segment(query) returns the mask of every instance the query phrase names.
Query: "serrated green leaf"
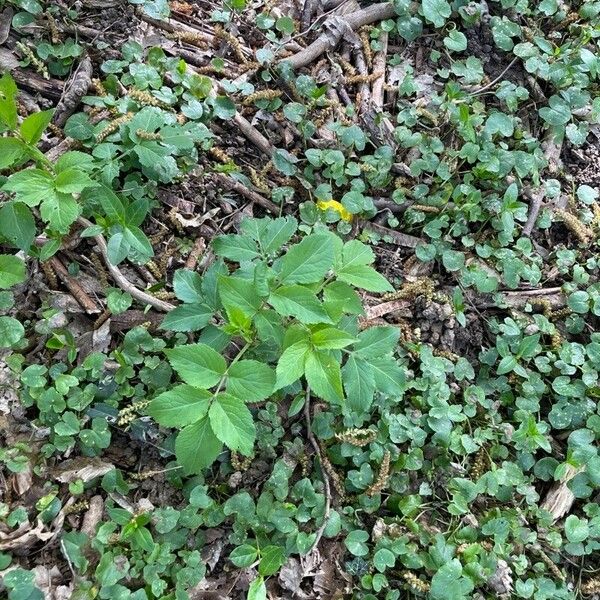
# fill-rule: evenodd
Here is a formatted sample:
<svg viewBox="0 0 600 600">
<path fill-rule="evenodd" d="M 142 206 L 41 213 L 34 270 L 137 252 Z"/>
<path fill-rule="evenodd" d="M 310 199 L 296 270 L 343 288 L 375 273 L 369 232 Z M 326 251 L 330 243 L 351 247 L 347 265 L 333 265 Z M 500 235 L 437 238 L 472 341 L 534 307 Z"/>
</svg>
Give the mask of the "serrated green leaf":
<svg viewBox="0 0 600 600">
<path fill-rule="evenodd" d="M 323 349 L 342 349 L 357 341 L 355 337 L 342 330 L 330 327 L 327 327 L 316 330 L 312 335 L 312 341 L 315 347 Z"/>
<path fill-rule="evenodd" d="M 373 399 L 375 387 L 374 371 L 370 364 L 364 359 L 351 355 L 346 362 L 342 370 L 343 383 L 346 394 L 348 408 L 352 411 L 359 415 L 365 413 L 369 408 Z"/>
<path fill-rule="evenodd" d="M 191 385 L 203 388 L 209 388 L 217 384 L 226 371 L 227 365 L 225 359 L 213 349 L 205 344 L 198 343 L 178 346 L 174 348 L 165 350 L 169 362 L 173 368 L 185 382 Z"/>
<path fill-rule="evenodd" d="M 227 392 L 241 399 L 246 402 L 257 402 L 268 398 L 273 392 L 275 384 L 275 372 L 266 364 L 253 360 L 241 360 L 231 366 L 227 372 Z"/>
<path fill-rule="evenodd" d="M 31 207 L 36 206 L 42 201 L 50 196 L 54 196 L 54 183 L 51 175 L 40 169 L 33 168 L 20 171 L 9 176 L 2 189 L 5 191 L 15 193 L 17 201 L 21 201 Z"/>
<path fill-rule="evenodd" d="M 9 242 L 21 250 L 27 251 L 33 242 L 36 234 L 35 220 L 30 210 L 25 204 L 18 202 L 10 202 L 3 205 L 0 211 L 0 234 Z"/>
<path fill-rule="evenodd" d="M 178 269 L 175 273 L 173 279 L 173 288 L 176 296 L 180 301 L 188 303 L 201 303 L 204 299 L 204 295 L 202 291 L 202 277 L 194 271 L 187 269 Z"/>
<path fill-rule="evenodd" d="M 307 354 L 305 365 L 305 376 L 310 387 L 314 394 L 327 401 L 334 403 L 341 403 L 344 399 L 340 366 L 332 353 L 323 351 L 312 351 Z"/>
<path fill-rule="evenodd" d="M 245 455 L 251 455 L 256 435 L 256 430 L 252 415 L 243 400 L 226 393 L 220 393 L 215 398 L 209 410 L 209 416 L 212 429 L 217 437 L 230 449 L 237 451 Z"/>
<path fill-rule="evenodd" d="M 30 114 L 23 120 L 20 126 L 20 134 L 24 141 L 31 145 L 35 145 L 40 140 L 44 130 L 50 122 L 54 113 L 54 109 L 41 111 Z"/>
<path fill-rule="evenodd" d="M 208 391 L 185 384 L 180 384 L 154 398 L 148 408 L 148 413 L 161 425 L 167 427 L 182 427 L 195 422 L 207 414 L 212 394 Z"/>
<path fill-rule="evenodd" d="M 173 309 L 166 315 L 161 324 L 162 328 L 172 331 L 184 332 L 193 331 L 197 331 L 205 327 L 210 321 L 214 313 L 212 309 L 205 304 L 197 303 L 189 303 L 178 306 Z"/>
<path fill-rule="evenodd" d="M 213 242 L 213 248 L 216 254 L 232 261 L 239 262 L 249 261 L 260 256 L 257 247 L 256 242 L 248 236 L 237 234 L 230 234 L 228 235 L 218 236 Z"/>
<path fill-rule="evenodd" d="M 353 265 L 342 268 L 337 274 L 339 280 L 365 290 L 373 292 L 388 292 L 394 289 L 385 277 L 384 277 L 371 267 L 366 265 Z"/>
<path fill-rule="evenodd" d="M 399 328 L 387 326 L 377 326 L 366 329 L 358 334 L 358 340 L 353 349 L 354 355 L 366 358 L 379 357 L 393 352 L 397 345 L 400 334 Z"/>
<path fill-rule="evenodd" d="M 177 460 L 182 467 L 185 474 L 198 474 L 205 468 L 209 467 L 216 459 L 219 455 L 223 447 L 222 442 L 217 438 L 213 432 L 208 416 L 206 416 L 198 421 L 183 428 L 177 436 L 175 443 L 175 449 Z"/>
<path fill-rule="evenodd" d="M 24 159 L 27 155 L 27 146 L 19 139 L 11 137 L 2 137 L 0 140 L 0 169 L 4 169 L 11 166 L 18 161 Z"/>
<path fill-rule="evenodd" d="M 292 246 L 282 259 L 281 264 L 280 282 L 284 284 L 299 283 L 313 283 L 321 280 L 333 264 L 333 248 L 329 234 L 313 234 L 306 237 L 298 244 Z"/>
<path fill-rule="evenodd" d="M 275 389 L 280 389 L 292 384 L 300 378 L 304 373 L 304 369 L 306 357 L 309 351 L 309 345 L 304 339 L 287 347 L 282 354 L 279 359 L 276 370 L 276 384 Z"/>
<path fill-rule="evenodd" d="M 24 281 L 26 278 L 25 262 L 20 257 L 9 255 L 0 255 L 0 289 L 6 289 Z"/>
<path fill-rule="evenodd" d="M 376 389 L 391 396 L 400 396 L 404 393 L 406 377 L 404 369 L 392 358 L 374 358 L 369 361 L 373 371 Z"/>
<path fill-rule="evenodd" d="M 81 212 L 81 205 L 69 194 L 57 193 L 48 194 L 41 204 L 40 209 L 41 218 L 47 222 L 51 228 L 60 233 L 68 233 L 72 224 L 74 223 Z"/>
<path fill-rule="evenodd" d="M 258 311 L 262 304 L 262 300 L 257 293 L 253 282 L 237 277 L 218 275 L 218 289 L 222 304 L 228 310 L 241 310 L 247 317 L 253 317 Z"/>
<path fill-rule="evenodd" d="M 68 168 L 58 174 L 55 179 L 55 187 L 57 191 L 68 194 L 81 192 L 86 188 L 98 185 L 85 172 L 75 168 Z"/>
<path fill-rule="evenodd" d="M 269 303 L 282 315 L 295 317 L 300 321 L 307 324 L 330 323 L 331 319 L 318 299 L 315 294 L 305 287 L 300 285 L 290 285 L 280 287 L 273 291 L 269 297 Z"/>
</svg>

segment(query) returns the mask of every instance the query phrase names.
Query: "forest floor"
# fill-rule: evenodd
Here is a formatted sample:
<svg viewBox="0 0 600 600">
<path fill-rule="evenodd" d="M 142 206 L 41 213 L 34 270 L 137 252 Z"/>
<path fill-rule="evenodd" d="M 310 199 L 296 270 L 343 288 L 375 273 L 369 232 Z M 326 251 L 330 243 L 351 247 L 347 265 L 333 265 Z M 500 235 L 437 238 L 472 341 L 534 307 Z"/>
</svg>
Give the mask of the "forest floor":
<svg viewBox="0 0 600 600">
<path fill-rule="evenodd" d="M 575 599 L 600 597 L 600 381 L 599 187 L 600 183 L 600 1 L 426 0 L 360 4 L 353 0 L 131 0 L 0 0 L 0 597 L 15 600 L 117 599 L 152 600 L 491 598 Z"/>
</svg>

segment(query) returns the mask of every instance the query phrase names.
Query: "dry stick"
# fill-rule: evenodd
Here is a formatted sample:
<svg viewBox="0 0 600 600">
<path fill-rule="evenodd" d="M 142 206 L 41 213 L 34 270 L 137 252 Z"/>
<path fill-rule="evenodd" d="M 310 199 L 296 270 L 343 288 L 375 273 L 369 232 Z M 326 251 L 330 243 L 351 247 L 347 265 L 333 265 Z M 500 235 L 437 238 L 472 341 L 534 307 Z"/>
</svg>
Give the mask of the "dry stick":
<svg viewBox="0 0 600 600">
<path fill-rule="evenodd" d="M 244 136 L 262 151 L 270 157 L 272 157 L 274 150 L 274 148 L 267 138 L 262 135 L 248 120 L 238 113 L 237 112 L 233 119 L 233 123 L 237 126 Z"/>
<path fill-rule="evenodd" d="M 317 4 L 316 0 L 305 0 L 301 16 L 300 27 L 300 31 L 306 31 L 310 25 L 312 18 L 316 8 Z"/>
<path fill-rule="evenodd" d="M 287 58 L 282 59 L 280 62 L 287 62 L 293 69 L 298 69 L 311 63 L 324 53 L 334 48 L 340 40 L 333 37 L 331 30 L 326 30 L 311 44 L 299 52 Z M 375 4 L 344 17 L 334 17 L 334 19 L 339 19 L 354 31 L 363 26 L 379 21 L 394 17 L 396 13 L 392 1 L 379 4 Z M 344 31 L 340 27 L 339 32 Z"/>
<path fill-rule="evenodd" d="M 96 314 L 101 312 L 97 305 L 89 296 L 81 286 L 74 278 L 70 276 L 67 270 L 62 263 L 57 257 L 52 257 L 48 262 L 58 277 L 65 285 L 71 294 L 84 309 L 87 314 Z"/>
<path fill-rule="evenodd" d="M 210 176 L 225 187 L 233 191 L 273 213 L 279 215 L 281 211 L 281 207 L 235 180 L 231 177 L 221 173 L 214 172 Z"/>
<path fill-rule="evenodd" d="M 157 298 L 139 289 L 129 281 L 118 268 L 109 261 L 108 254 L 107 243 L 102 235 L 93 236 L 99 248 L 110 274 L 119 288 L 128 293 L 134 298 L 139 301 L 150 305 L 160 311 L 167 312 L 175 308 L 175 305 Z M 94 226 L 92 223 L 83 217 L 79 217 L 78 222 L 86 228 Z"/>
<path fill-rule="evenodd" d="M 528 238 L 531 234 L 541 208 L 545 194 L 544 188 L 540 187 L 534 192 L 532 191 L 528 192 L 531 201 L 527 220 L 522 230 L 522 235 Z M 558 169 L 558 164 L 562 142 L 556 142 L 549 137 L 543 142 L 544 148 L 544 155 L 548 163 L 547 170 L 554 174 Z"/>
<path fill-rule="evenodd" d="M 372 83 L 372 103 L 379 111 L 383 111 L 385 75 L 388 41 L 388 32 L 382 32 L 380 37 L 381 49 L 376 55 L 373 62 L 373 73 L 381 72 L 381 76 Z"/>
<path fill-rule="evenodd" d="M 53 117 L 53 123 L 59 127 L 63 127 L 67 120 L 73 113 L 81 100 L 87 93 L 92 81 L 92 63 L 90 58 L 86 56 L 79 64 L 74 74 L 70 80 L 66 85 Z"/>
<path fill-rule="evenodd" d="M 331 503 L 331 491 L 329 477 L 324 466 L 320 447 L 312 432 L 311 419 L 310 388 L 307 386 L 304 408 L 304 414 L 307 432 L 307 436 L 320 462 L 325 494 L 325 509 L 322 523 L 316 533 L 315 539 L 309 551 L 317 546 L 321 538 L 328 523 L 329 519 Z"/>
<path fill-rule="evenodd" d="M 204 237 L 198 237 L 195 242 L 186 260 L 185 268 L 191 270 L 195 270 L 200 256 L 203 254 L 206 249 L 206 243 Z"/>
</svg>

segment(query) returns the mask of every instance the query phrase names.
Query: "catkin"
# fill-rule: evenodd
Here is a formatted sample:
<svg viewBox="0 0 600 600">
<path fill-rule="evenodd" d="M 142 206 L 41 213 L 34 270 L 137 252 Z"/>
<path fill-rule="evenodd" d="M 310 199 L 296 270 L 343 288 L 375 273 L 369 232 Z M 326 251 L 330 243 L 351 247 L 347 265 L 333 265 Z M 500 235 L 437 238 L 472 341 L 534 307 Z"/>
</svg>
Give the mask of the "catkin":
<svg viewBox="0 0 600 600">
<path fill-rule="evenodd" d="M 150 404 L 150 400 L 142 400 L 134 402 L 129 406 L 120 410 L 118 414 L 117 423 L 118 426 L 123 426 L 127 425 L 137 418 L 139 411 L 144 409 Z"/>
<path fill-rule="evenodd" d="M 349 429 L 344 432 L 335 434 L 335 436 L 339 441 L 347 443 L 357 447 L 362 447 L 367 445 L 375 440 L 377 435 L 377 431 L 370 429 Z"/>
<path fill-rule="evenodd" d="M 377 494 L 381 492 L 387 485 L 389 477 L 390 469 L 391 452 L 385 451 L 381 465 L 378 474 L 377 478 L 373 484 L 367 489 L 366 493 L 369 497 Z"/>
<path fill-rule="evenodd" d="M 566 227 L 570 230 L 580 243 L 587 245 L 593 236 L 592 232 L 575 216 L 562 209 L 557 209 L 555 212 L 562 220 Z"/>
<path fill-rule="evenodd" d="M 430 588 L 430 584 L 426 582 L 419 579 L 417 575 L 410 571 L 406 571 L 402 573 L 403 580 L 404 579 L 411 589 L 417 592 L 424 593 L 429 592 Z"/>
<path fill-rule="evenodd" d="M 246 106 L 252 105 L 255 102 L 261 100 L 272 100 L 278 98 L 282 95 L 282 90 L 277 90 L 267 89 L 258 91 L 247 96 L 243 101 L 243 105 Z"/>
<path fill-rule="evenodd" d="M 98 143 L 102 142 L 105 139 L 110 135 L 118 130 L 120 126 L 128 122 L 133 118 L 134 114 L 133 112 L 129 112 L 125 114 L 112 120 L 106 125 L 104 129 L 99 132 L 96 137 Z"/>
</svg>

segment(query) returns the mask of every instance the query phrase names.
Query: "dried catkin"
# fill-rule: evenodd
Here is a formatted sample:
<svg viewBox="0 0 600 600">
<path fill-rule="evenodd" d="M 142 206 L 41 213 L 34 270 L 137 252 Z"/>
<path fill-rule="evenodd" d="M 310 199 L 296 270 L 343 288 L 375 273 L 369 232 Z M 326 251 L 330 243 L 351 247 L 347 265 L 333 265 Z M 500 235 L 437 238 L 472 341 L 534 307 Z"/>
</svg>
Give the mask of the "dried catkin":
<svg viewBox="0 0 600 600">
<path fill-rule="evenodd" d="M 561 218 L 566 227 L 570 230 L 580 243 L 587 245 L 593 236 L 592 232 L 575 216 L 562 209 L 556 209 L 555 214 Z"/>
<path fill-rule="evenodd" d="M 371 83 L 375 81 L 384 75 L 384 71 L 378 71 L 373 73 L 365 75 L 355 75 L 346 77 L 345 83 L 349 85 L 353 85 L 367 83 Z"/>
<path fill-rule="evenodd" d="M 97 134 L 96 138 L 99 143 L 106 139 L 110 135 L 118 130 L 120 126 L 128 122 L 133 118 L 134 114 L 133 112 L 129 112 L 108 122 L 108 124 Z"/>
<path fill-rule="evenodd" d="M 223 29 L 222 25 L 217 25 L 214 29 L 214 37 L 225 41 L 229 44 L 234 54 L 239 61 L 244 64 L 248 61 L 247 60 L 243 52 L 242 47 L 238 39 L 233 35 L 229 32 Z"/>
<path fill-rule="evenodd" d="M 418 578 L 412 571 L 406 571 L 401 574 L 403 578 L 411 589 L 417 592 L 423 593 L 427 593 L 430 589 L 430 584 Z"/>
<path fill-rule="evenodd" d="M 24 57 L 26 59 L 34 66 L 37 72 L 41 74 L 44 79 L 49 79 L 50 77 L 49 73 L 46 66 L 43 61 L 41 61 L 27 45 L 19 41 L 15 45 Z"/>
<path fill-rule="evenodd" d="M 208 43 L 206 37 L 201 34 L 195 32 L 181 31 L 177 31 L 173 32 L 165 32 L 164 35 L 169 39 L 190 44 L 204 49 L 208 47 Z"/>
<path fill-rule="evenodd" d="M 127 425 L 137 418 L 139 411 L 143 410 L 150 404 L 150 400 L 143 400 L 134 402 L 129 406 L 120 410 L 118 414 L 117 425 L 122 426 Z"/>
<path fill-rule="evenodd" d="M 161 101 L 155 97 L 149 92 L 145 90 L 139 90 L 134 88 L 130 88 L 126 91 L 128 96 L 139 104 L 146 106 L 151 106 L 163 108 L 171 108 L 167 103 Z"/>
<path fill-rule="evenodd" d="M 357 447 L 362 447 L 367 445 L 375 440 L 377 435 L 377 431 L 370 429 L 349 429 L 344 432 L 335 434 L 336 439 L 342 442 L 344 442 Z"/>
<path fill-rule="evenodd" d="M 382 295 L 382 299 L 386 301 L 409 299 L 413 299 L 419 296 L 424 296 L 429 301 L 431 301 L 433 295 L 434 287 L 433 281 L 427 278 L 423 278 L 413 282 L 409 282 L 403 285 L 401 289 L 393 292 Z"/>
<path fill-rule="evenodd" d="M 374 483 L 367 489 L 366 493 L 369 497 L 377 494 L 381 492 L 387 485 L 389 477 L 390 469 L 391 452 L 385 451 L 381 465 L 376 479 Z"/>
<path fill-rule="evenodd" d="M 244 98 L 243 103 L 244 106 L 250 106 L 255 102 L 261 100 L 272 100 L 278 98 L 282 95 L 282 91 L 280 90 L 265 89 L 253 93 Z"/>
</svg>

